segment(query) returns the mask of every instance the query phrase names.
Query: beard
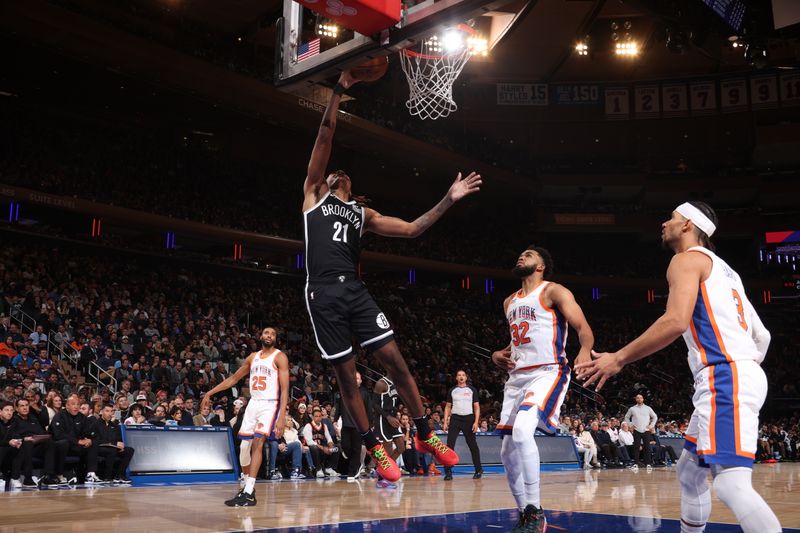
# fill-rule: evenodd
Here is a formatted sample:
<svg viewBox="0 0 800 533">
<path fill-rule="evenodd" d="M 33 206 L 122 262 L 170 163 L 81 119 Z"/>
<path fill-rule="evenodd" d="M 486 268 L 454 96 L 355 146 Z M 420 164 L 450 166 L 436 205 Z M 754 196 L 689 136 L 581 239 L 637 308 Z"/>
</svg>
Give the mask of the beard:
<svg viewBox="0 0 800 533">
<path fill-rule="evenodd" d="M 267 341 L 263 340 L 261 340 L 262 348 L 270 348 L 274 346 L 275 345 L 275 341 L 271 340 Z"/>
<path fill-rule="evenodd" d="M 522 278 L 529 276 L 535 272 L 536 268 L 535 266 L 530 267 L 522 266 L 516 266 L 512 269 L 512 273 L 515 277 Z"/>
</svg>

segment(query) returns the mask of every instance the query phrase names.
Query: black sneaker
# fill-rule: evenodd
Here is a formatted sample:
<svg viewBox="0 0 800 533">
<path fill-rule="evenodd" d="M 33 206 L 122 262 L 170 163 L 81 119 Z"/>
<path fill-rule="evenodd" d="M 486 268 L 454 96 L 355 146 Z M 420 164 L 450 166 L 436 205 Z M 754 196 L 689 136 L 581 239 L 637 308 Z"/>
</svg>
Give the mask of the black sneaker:
<svg viewBox="0 0 800 533">
<path fill-rule="evenodd" d="M 452 468 L 446 467 L 445 469 L 445 473 L 444 480 L 447 481 L 452 480 L 453 478 L 452 472 Z"/>
<path fill-rule="evenodd" d="M 249 494 L 242 490 L 237 494 L 237 496 L 232 499 L 225 501 L 225 505 L 232 507 L 239 507 L 256 506 L 255 490 L 253 493 Z"/>
<path fill-rule="evenodd" d="M 547 529 L 547 522 L 543 510 L 531 504 L 526 506 L 520 517 L 519 521 L 511 531 L 514 533 L 544 533 Z"/>
<path fill-rule="evenodd" d="M 23 481 L 22 485 L 24 489 L 25 488 L 36 488 L 38 485 L 36 481 L 31 477 L 26 477 Z"/>
<path fill-rule="evenodd" d="M 482 468 L 480 468 L 476 470 L 473 476 L 473 479 L 480 479 L 482 476 L 483 472 Z"/>
<path fill-rule="evenodd" d="M 55 488 L 60 486 L 61 484 L 60 480 L 54 476 L 50 475 L 44 475 L 39 482 L 39 486 L 43 488 Z"/>
</svg>

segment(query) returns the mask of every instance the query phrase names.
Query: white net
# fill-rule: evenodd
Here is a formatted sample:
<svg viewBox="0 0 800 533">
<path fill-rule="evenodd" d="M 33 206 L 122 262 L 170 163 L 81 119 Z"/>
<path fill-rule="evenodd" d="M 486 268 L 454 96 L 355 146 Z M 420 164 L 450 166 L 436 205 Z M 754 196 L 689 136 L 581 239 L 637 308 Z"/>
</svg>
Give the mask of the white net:
<svg viewBox="0 0 800 533">
<path fill-rule="evenodd" d="M 453 84 L 472 55 L 472 47 L 464 45 L 460 46 L 454 51 L 442 54 L 443 44 L 436 37 L 423 41 L 419 52 L 403 49 L 400 54 L 402 68 L 407 77 L 409 85 L 409 98 L 406 103 L 410 113 L 424 119 L 436 119 L 446 117 L 459 108 L 453 98 Z"/>
</svg>

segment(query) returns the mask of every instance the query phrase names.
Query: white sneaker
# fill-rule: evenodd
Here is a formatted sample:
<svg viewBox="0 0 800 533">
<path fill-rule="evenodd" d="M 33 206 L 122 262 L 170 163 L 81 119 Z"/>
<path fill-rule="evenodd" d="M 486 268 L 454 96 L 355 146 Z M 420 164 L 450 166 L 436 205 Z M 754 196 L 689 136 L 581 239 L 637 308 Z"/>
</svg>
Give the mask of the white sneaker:
<svg viewBox="0 0 800 533">
<path fill-rule="evenodd" d="M 316 478 L 320 479 L 325 477 L 325 474 L 323 470 L 321 469 L 319 470 L 318 470 L 316 474 Z"/>
<path fill-rule="evenodd" d="M 630 468 L 631 471 L 635 473 L 638 473 L 639 469 L 639 467 L 638 465 L 634 463 Z"/>
<path fill-rule="evenodd" d="M 357 481 L 358 478 L 355 476 L 348 476 L 346 479 L 347 482 L 349 483 Z"/>
<path fill-rule="evenodd" d="M 649 464 L 647 466 L 646 464 L 646 469 L 647 473 L 651 473 L 653 471 L 653 467 Z"/>
<path fill-rule="evenodd" d="M 9 488 L 13 490 L 14 489 L 21 489 L 22 487 L 22 483 L 21 479 L 12 479 L 14 478 L 10 479 L 10 483 Z"/>
<path fill-rule="evenodd" d="M 85 484 L 90 485 L 94 485 L 105 484 L 105 481 L 104 481 L 97 476 L 94 472 L 91 472 L 86 475 L 85 482 Z"/>
<path fill-rule="evenodd" d="M 339 473 L 335 470 L 332 468 L 326 468 L 325 470 L 325 474 L 329 476 L 336 477 L 340 476 L 339 475 Z"/>
</svg>

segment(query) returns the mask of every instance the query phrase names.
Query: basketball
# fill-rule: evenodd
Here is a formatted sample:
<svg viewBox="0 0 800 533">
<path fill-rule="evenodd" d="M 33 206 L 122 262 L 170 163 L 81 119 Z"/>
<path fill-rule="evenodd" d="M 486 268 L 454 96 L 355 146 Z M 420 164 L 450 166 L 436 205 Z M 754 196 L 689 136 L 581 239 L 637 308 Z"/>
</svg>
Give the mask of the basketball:
<svg viewBox="0 0 800 533">
<path fill-rule="evenodd" d="M 378 80 L 386 73 L 388 66 L 388 57 L 384 57 L 374 58 L 363 64 L 353 68 L 351 71 L 352 76 L 356 79 L 363 82 L 373 82 Z"/>
</svg>

